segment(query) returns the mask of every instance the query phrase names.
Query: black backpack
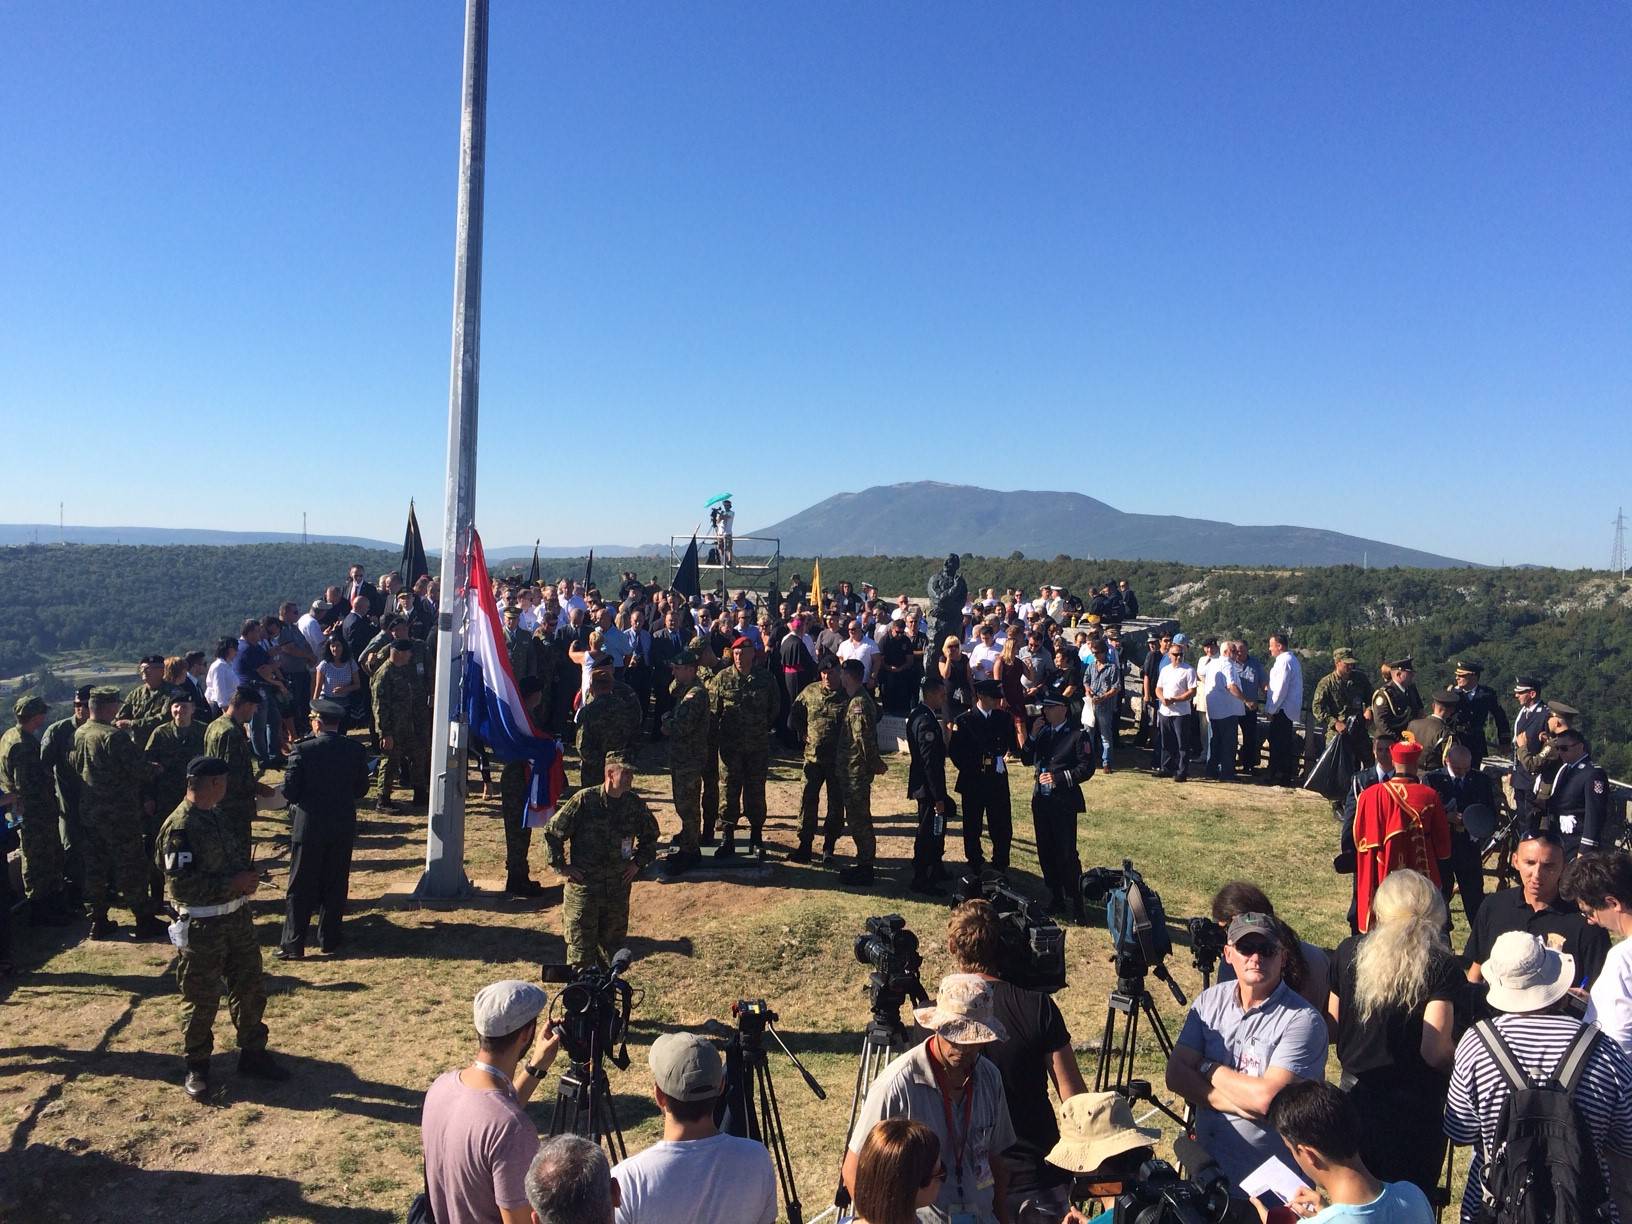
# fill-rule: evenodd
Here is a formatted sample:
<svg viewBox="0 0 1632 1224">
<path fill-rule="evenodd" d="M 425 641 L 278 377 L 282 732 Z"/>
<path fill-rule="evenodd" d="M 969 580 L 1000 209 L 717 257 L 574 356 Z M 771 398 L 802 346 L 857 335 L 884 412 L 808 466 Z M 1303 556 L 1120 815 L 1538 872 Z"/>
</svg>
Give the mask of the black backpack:
<svg viewBox="0 0 1632 1224">
<path fill-rule="evenodd" d="M 1522 1068 L 1491 1021 L 1483 1021 L 1474 1028 L 1512 1089 L 1498 1117 L 1495 1146 L 1488 1155 L 1483 1172 L 1483 1202 L 1479 1224 L 1592 1224 L 1608 1218 L 1609 1197 L 1587 1124 L 1573 1097 L 1600 1030 L 1584 1024 L 1562 1056 L 1551 1078 L 1539 1084 Z"/>
</svg>

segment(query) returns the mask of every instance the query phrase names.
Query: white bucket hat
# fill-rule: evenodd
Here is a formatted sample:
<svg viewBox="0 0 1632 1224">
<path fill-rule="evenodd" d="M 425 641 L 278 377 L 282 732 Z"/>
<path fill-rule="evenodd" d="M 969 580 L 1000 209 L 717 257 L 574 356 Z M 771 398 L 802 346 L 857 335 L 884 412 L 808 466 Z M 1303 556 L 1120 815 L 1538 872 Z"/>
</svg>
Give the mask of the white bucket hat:
<svg viewBox="0 0 1632 1224">
<path fill-rule="evenodd" d="M 914 1016 L 919 1025 L 948 1041 L 961 1045 L 988 1043 L 1005 1039 L 1007 1034 L 1002 1024 L 993 1015 L 994 998 L 990 983 L 978 974 L 950 974 L 941 981 L 935 1005 L 914 1010 Z"/>
<path fill-rule="evenodd" d="M 1077 1094 L 1063 1102 L 1058 1109 L 1060 1139 L 1045 1158 L 1049 1163 L 1077 1174 L 1092 1173 L 1114 1156 L 1137 1148 L 1154 1146 L 1161 1141 L 1161 1131 L 1137 1126 L 1127 1098 L 1115 1092 L 1086 1092 Z"/>
<path fill-rule="evenodd" d="M 1574 957 L 1547 947 L 1540 939 L 1524 931 L 1510 931 L 1499 936 L 1482 968 L 1482 973 L 1489 986 L 1487 999 L 1492 1008 L 1506 1013 L 1527 1013 L 1542 1010 L 1567 994 L 1576 974 Z"/>
</svg>

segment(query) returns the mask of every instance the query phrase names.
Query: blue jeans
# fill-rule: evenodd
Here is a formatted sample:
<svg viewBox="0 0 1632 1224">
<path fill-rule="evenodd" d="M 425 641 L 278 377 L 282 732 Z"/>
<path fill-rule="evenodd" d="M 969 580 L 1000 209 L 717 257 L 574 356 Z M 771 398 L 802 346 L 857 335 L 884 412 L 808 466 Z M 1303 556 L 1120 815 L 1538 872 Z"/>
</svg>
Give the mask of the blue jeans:
<svg viewBox="0 0 1632 1224">
<path fill-rule="evenodd" d="M 1116 734 L 1116 703 L 1112 701 L 1093 706 L 1094 723 L 1101 739 L 1101 764 L 1105 767 L 1111 766 Z"/>
<path fill-rule="evenodd" d="M 1191 747 L 1190 722 L 1188 715 L 1158 715 L 1158 751 L 1157 771 L 1184 779 L 1187 775 L 1188 754 Z"/>
<path fill-rule="evenodd" d="M 1208 777 L 1228 781 L 1235 780 L 1235 758 L 1237 754 L 1240 717 L 1209 717 L 1210 734 L 1206 758 L 1206 773 Z"/>
</svg>

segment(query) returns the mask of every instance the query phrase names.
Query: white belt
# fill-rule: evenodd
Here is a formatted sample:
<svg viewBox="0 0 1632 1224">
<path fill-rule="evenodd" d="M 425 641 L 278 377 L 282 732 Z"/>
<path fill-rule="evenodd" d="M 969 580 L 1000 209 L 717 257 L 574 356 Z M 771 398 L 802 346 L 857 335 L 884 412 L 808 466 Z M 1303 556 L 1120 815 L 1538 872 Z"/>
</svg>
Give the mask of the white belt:
<svg viewBox="0 0 1632 1224">
<path fill-rule="evenodd" d="M 206 918 L 226 915 L 236 911 L 244 906 L 248 898 L 240 896 L 222 904 L 186 907 L 181 911 L 184 918 Z"/>
</svg>

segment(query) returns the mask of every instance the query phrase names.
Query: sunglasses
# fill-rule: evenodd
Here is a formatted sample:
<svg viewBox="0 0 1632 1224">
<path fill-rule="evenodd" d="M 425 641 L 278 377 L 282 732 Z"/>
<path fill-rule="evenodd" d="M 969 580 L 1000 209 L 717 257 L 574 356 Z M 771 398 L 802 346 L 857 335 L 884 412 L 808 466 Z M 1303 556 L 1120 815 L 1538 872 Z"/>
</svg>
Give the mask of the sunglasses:
<svg viewBox="0 0 1632 1224">
<path fill-rule="evenodd" d="M 1258 957 L 1262 959 L 1270 959 L 1281 951 L 1279 945 L 1263 940 L 1252 939 L 1240 942 L 1234 945 L 1238 954 L 1245 957 Z"/>
</svg>

